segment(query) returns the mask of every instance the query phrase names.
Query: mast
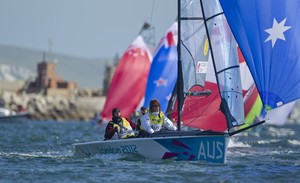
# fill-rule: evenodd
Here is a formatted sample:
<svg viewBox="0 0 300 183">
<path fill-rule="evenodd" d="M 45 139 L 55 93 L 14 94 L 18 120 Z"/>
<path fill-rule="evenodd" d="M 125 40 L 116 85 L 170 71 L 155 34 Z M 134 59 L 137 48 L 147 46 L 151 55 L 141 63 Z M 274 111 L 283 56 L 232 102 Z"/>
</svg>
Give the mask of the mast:
<svg viewBox="0 0 300 183">
<path fill-rule="evenodd" d="M 177 119 L 177 130 L 180 131 L 181 129 L 181 120 L 183 101 L 183 86 L 182 69 L 181 52 L 181 9 L 180 0 L 178 0 L 178 40 L 177 45 L 178 63 L 178 69 L 177 86 L 177 99 L 178 103 L 177 112 L 178 116 Z"/>
</svg>

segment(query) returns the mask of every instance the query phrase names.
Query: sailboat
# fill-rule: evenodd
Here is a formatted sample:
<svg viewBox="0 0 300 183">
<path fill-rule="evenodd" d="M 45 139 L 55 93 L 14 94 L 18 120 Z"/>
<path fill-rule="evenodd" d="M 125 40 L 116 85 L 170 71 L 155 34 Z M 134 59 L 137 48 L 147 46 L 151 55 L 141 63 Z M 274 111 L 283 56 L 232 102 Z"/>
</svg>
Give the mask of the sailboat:
<svg viewBox="0 0 300 183">
<path fill-rule="evenodd" d="M 287 122 L 290 115 L 296 103 L 296 101 L 290 102 L 274 109 L 272 110 L 267 111 L 263 110 L 262 102 L 259 96 L 258 90 L 257 89 L 255 85 L 253 84 L 245 94 L 244 101 L 245 123 L 241 128 L 248 126 L 254 123 L 258 120 L 265 120 L 266 125 L 279 126 L 283 126 Z"/>
<path fill-rule="evenodd" d="M 242 91 L 237 53 L 236 44 L 225 19 L 222 14 L 222 10 L 216 1 L 212 1 L 196 2 L 192 1 L 194 5 L 191 12 L 202 11 L 208 13 L 207 17 L 189 17 L 191 13 L 187 11 L 188 16 L 183 18 L 187 25 L 183 33 L 183 41 L 185 41 L 183 45 L 183 58 L 188 63 L 183 65 L 183 75 L 185 83 L 184 88 L 186 94 L 184 104 L 175 103 L 175 110 L 178 106 L 183 106 L 182 115 L 182 121 L 185 126 L 200 129 L 207 131 L 224 132 L 236 126 L 244 124 L 242 98 L 243 98 Z M 173 112 L 173 119 L 178 120 L 180 111 L 178 112 Z M 188 31 L 194 30 L 195 24 L 198 24 L 197 30 L 198 36 L 193 32 Z M 200 25 L 199 21 L 203 19 L 206 24 Z M 204 10 L 197 10 L 196 7 L 202 7 Z M 190 39 L 193 35 L 196 39 Z M 187 5 L 190 2 L 186 1 Z"/>
<path fill-rule="evenodd" d="M 0 123 L 5 122 L 21 122 L 27 120 L 29 117 L 29 113 L 26 111 L 21 111 L 17 112 L 9 110 L 10 109 L 0 107 Z"/>
<path fill-rule="evenodd" d="M 167 131 L 157 132 L 145 138 L 135 138 L 115 140 L 86 142 L 73 144 L 73 151 L 75 156 L 81 158 L 87 158 L 99 154 L 139 154 L 147 158 L 153 159 L 202 160 L 217 163 L 225 163 L 226 159 L 229 140 L 231 136 L 244 130 L 235 130 L 235 127 L 244 124 L 243 101 L 243 97 L 241 85 L 237 55 L 236 43 L 233 36 L 230 31 L 218 0 L 201 1 L 197 0 L 178 0 L 178 66 L 177 89 L 177 99 L 178 103 L 177 112 L 178 116 L 176 120 L 178 131 Z M 182 111 L 188 111 L 192 107 L 185 101 L 189 98 L 197 98 L 204 101 L 208 112 L 215 117 L 209 118 L 217 121 L 212 121 L 217 130 L 214 128 L 202 130 L 181 131 L 181 117 Z M 212 90 L 204 87 L 205 77 L 207 72 L 215 72 L 215 79 L 219 86 Z M 211 106 L 206 97 L 218 97 Z M 209 69 L 207 63 L 210 58 L 213 64 Z M 222 125 L 222 128 L 218 128 L 217 125 Z"/>
<path fill-rule="evenodd" d="M 111 109 L 118 107 L 122 112 L 123 116 L 129 117 L 131 113 L 135 111 L 143 100 L 148 75 L 151 63 L 152 56 L 147 46 L 140 34 L 127 49 L 121 59 L 116 69 L 111 82 L 106 100 L 103 110 L 101 114 L 101 118 L 105 121 L 109 121 L 112 117 Z"/>
<path fill-rule="evenodd" d="M 262 102 L 259 95 L 258 91 L 255 85 L 252 77 L 247 65 L 246 64 L 244 60 L 245 59 L 239 59 L 240 61 L 241 76 L 243 79 L 242 85 L 244 96 L 244 106 L 245 120 L 245 124 L 240 127 L 242 128 L 250 125 L 253 123 L 257 122 L 257 120 L 265 120 L 265 124 L 268 125 L 278 126 L 282 126 L 287 122 L 288 118 L 292 111 L 296 103 L 296 101 L 291 102 L 281 106 L 269 111 L 264 111 L 263 108 Z M 240 51 L 238 55 L 241 55 Z"/>
<path fill-rule="evenodd" d="M 173 72 L 177 70 L 177 30 L 178 26 L 176 21 L 167 31 L 165 36 L 161 40 L 158 46 L 154 55 L 153 59 L 149 73 L 146 90 L 145 97 L 144 106 L 148 108 L 151 100 L 154 99 L 158 99 L 160 102 L 162 112 L 166 112 L 167 107 L 174 88 L 176 83 L 177 77 L 177 72 Z"/>
<path fill-rule="evenodd" d="M 268 125 L 279 126 L 283 126 L 287 122 L 290 115 L 291 114 L 294 107 L 296 103 L 295 101 L 293 102 L 291 102 L 279 107 L 274 109 L 270 111 L 264 116 L 263 117 Z"/>
</svg>

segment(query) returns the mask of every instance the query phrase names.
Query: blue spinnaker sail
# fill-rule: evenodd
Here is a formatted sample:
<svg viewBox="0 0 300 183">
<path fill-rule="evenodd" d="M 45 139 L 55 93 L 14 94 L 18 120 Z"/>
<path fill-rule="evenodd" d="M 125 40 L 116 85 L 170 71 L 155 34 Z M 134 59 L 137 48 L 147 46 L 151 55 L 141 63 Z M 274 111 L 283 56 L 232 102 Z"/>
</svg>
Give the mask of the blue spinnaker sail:
<svg viewBox="0 0 300 183">
<path fill-rule="evenodd" d="M 220 0 L 224 13 L 245 58 L 266 109 L 272 109 L 300 98 L 300 76 L 299 72 L 300 68 L 300 15 L 299 11 L 300 7 L 300 0 Z"/>
<path fill-rule="evenodd" d="M 165 37 L 161 39 L 161 43 L 158 47 L 155 55 L 152 62 L 148 78 L 146 89 L 144 106 L 149 107 L 151 100 L 156 99 L 160 101 L 162 111 L 166 112 L 168 105 L 169 100 L 171 96 L 176 83 L 177 77 L 177 22 L 175 22 L 167 32 Z"/>
</svg>

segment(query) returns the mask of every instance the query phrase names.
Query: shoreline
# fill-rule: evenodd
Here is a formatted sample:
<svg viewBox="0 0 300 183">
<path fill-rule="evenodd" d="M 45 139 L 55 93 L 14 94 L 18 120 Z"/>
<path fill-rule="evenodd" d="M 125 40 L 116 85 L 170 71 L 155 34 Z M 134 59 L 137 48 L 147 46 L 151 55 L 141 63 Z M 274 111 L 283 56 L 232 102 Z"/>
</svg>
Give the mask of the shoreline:
<svg viewBox="0 0 300 183">
<path fill-rule="evenodd" d="M 5 107 L 13 111 L 17 111 L 17 106 L 22 105 L 28 112 L 30 116 L 30 119 L 37 120 L 54 120 L 59 121 L 72 120 L 89 121 L 95 116 L 95 112 L 99 114 L 102 111 L 106 97 L 105 96 L 95 97 L 83 96 L 85 97 L 75 97 L 69 98 L 61 96 L 46 96 L 39 94 L 25 94 L 25 93 L 17 95 L 16 93 L 5 92 L 0 100 L 1 100 L 1 106 Z"/>
</svg>

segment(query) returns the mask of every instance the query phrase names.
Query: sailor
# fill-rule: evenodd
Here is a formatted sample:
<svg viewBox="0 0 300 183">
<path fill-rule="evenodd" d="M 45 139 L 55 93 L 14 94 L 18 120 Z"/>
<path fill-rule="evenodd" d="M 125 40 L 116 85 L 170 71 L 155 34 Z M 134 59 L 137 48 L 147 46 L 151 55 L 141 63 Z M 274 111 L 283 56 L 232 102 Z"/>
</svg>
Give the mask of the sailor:
<svg viewBox="0 0 300 183">
<path fill-rule="evenodd" d="M 144 137 L 155 132 L 161 131 L 163 128 L 164 127 L 169 130 L 173 130 L 173 131 L 177 130 L 176 126 L 174 126 L 174 125 L 170 119 L 168 119 L 161 110 L 160 106 L 160 102 L 157 100 L 155 99 L 150 101 L 150 106 L 149 111 L 145 113 L 146 114 L 142 116 L 141 125 L 141 130 L 138 136 L 139 137 Z"/>
<path fill-rule="evenodd" d="M 148 109 L 144 106 L 143 105 L 140 109 L 140 113 L 142 114 L 140 114 L 138 119 L 137 120 L 137 125 L 136 130 L 139 132 L 141 129 L 141 118 L 147 113 Z"/>
<path fill-rule="evenodd" d="M 148 109 L 144 106 L 143 106 L 140 108 L 142 116 L 144 116 L 148 111 Z"/>
<path fill-rule="evenodd" d="M 107 125 L 105 132 L 105 140 L 114 139 L 120 139 L 136 137 L 135 136 L 133 129 L 134 127 L 135 129 L 135 124 L 126 120 L 125 118 L 121 117 L 121 113 L 119 109 L 118 108 L 114 108 L 112 111 L 112 121 L 110 121 Z"/>
</svg>

